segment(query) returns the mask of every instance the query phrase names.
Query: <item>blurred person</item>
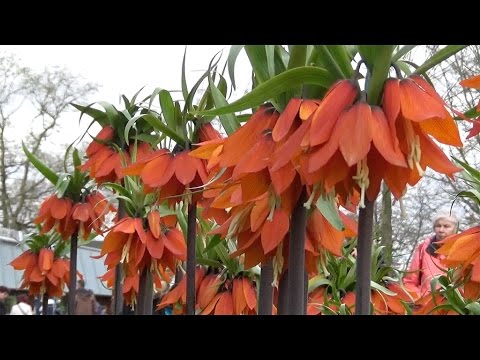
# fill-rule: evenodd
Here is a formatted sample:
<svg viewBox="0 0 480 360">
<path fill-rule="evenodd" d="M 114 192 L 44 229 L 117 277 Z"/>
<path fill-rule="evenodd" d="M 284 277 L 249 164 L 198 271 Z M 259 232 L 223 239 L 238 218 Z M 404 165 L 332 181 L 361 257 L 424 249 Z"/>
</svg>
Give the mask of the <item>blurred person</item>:
<svg viewBox="0 0 480 360">
<path fill-rule="evenodd" d="M 85 284 L 84 280 L 78 280 L 76 293 L 75 300 L 75 306 L 74 315 L 92 315 L 96 314 L 97 303 L 94 295 L 92 291 L 85 288 Z"/>
<path fill-rule="evenodd" d="M 434 253 L 441 245 L 439 242 L 448 236 L 456 233 L 458 230 L 459 221 L 456 215 L 448 212 L 440 212 L 433 217 L 433 228 L 434 234 L 429 236 L 417 246 L 411 260 L 407 275 L 403 279 L 405 286 L 408 290 L 416 292 L 420 297 L 432 291 L 430 284 L 432 279 L 445 273 L 445 266 L 441 264 L 441 258 L 444 256 Z"/>
<path fill-rule="evenodd" d="M 22 294 L 17 296 L 17 304 L 13 305 L 11 310 L 10 315 L 33 315 L 32 305 L 31 307 L 30 302 L 28 295 Z"/>
<path fill-rule="evenodd" d="M 9 295 L 9 291 L 8 288 L 4 286 L 0 286 L 0 315 L 6 315 L 7 313 L 7 309 L 6 304 L 5 302 Z"/>
</svg>

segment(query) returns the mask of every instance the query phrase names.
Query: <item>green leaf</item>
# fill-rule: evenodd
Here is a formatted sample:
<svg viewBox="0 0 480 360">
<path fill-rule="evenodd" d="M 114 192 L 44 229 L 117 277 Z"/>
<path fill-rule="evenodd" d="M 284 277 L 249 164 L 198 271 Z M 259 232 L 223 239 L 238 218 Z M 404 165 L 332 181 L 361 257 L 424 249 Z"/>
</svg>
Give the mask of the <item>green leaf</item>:
<svg viewBox="0 0 480 360">
<path fill-rule="evenodd" d="M 186 80 L 185 63 L 187 48 L 187 46 L 185 46 L 184 57 L 183 55 L 182 66 L 181 81 L 181 85 L 183 97 L 186 102 L 187 99 L 189 94 Z"/>
<path fill-rule="evenodd" d="M 100 105 L 105 109 L 108 122 L 117 132 L 117 133 L 121 134 L 121 129 L 122 125 L 119 118 L 117 109 L 111 104 L 107 102 L 103 101 L 99 101 L 101 102 L 96 102 Z"/>
<path fill-rule="evenodd" d="M 478 112 L 477 111 L 477 107 L 476 105 L 464 113 L 465 117 L 470 118 L 468 119 L 477 118 L 479 115 L 480 117 L 480 113 Z M 455 120 L 462 120 L 464 119 L 456 115 Z"/>
<path fill-rule="evenodd" d="M 215 234 L 211 239 L 206 247 L 203 252 L 207 252 L 212 249 L 220 243 L 221 243 L 223 239 L 221 238 L 219 234 Z"/>
<path fill-rule="evenodd" d="M 57 183 L 59 178 L 57 174 L 38 159 L 36 156 L 29 152 L 22 140 L 22 148 L 28 159 L 43 176 L 48 180 L 55 186 Z"/>
<path fill-rule="evenodd" d="M 473 302 L 466 305 L 465 308 L 470 311 L 471 314 L 476 315 L 480 315 L 480 304 L 477 302 Z"/>
<path fill-rule="evenodd" d="M 327 199 L 323 196 L 320 196 L 316 203 L 316 207 L 331 225 L 336 229 L 340 231 L 344 230 L 344 226 L 342 221 L 338 213 L 338 209 L 334 203 L 333 199 Z"/>
<path fill-rule="evenodd" d="M 102 184 L 102 186 L 116 192 L 121 195 L 125 197 L 129 198 L 131 195 L 126 188 L 119 184 L 110 182 L 106 182 Z"/>
<path fill-rule="evenodd" d="M 268 62 L 266 53 L 265 46 L 261 45 L 245 45 L 245 50 L 248 57 L 254 73 L 258 84 L 261 84 L 269 79 Z"/>
<path fill-rule="evenodd" d="M 159 100 L 160 104 L 165 120 L 167 124 L 171 129 L 176 129 L 175 108 L 173 101 L 173 100 L 169 92 L 165 90 L 161 90 L 159 94 Z"/>
<path fill-rule="evenodd" d="M 372 65 L 372 72 L 370 80 L 368 84 L 367 93 L 367 99 L 369 104 L 374 105 L 378 105 L 380 101 L 384 83 L 388 76 L 391 63 L 391 57 L 394 46 L 392 45 L 378 45 L 377 50 L 375 56 L 375 60 Z"/>
<path fill-rule="evenodd" d="M 326 70 L 327 70 L 332 74 L 338 79 L 343 79 L 347 77 L 346 74 L 344 74 L 342 70 L 330 52 L 328 47 L 325 45 L 317 45 L 314 47 L 318 50 L 318 55 L 324 65 Z"/>
<path fill-rule="evenodd" d="M 373 288 L 387 295 L 394 296 L 395 296 L 398 294 L 373 281 L 370 281 L 370 285 L 372 289 Z"/>
<path fill-rule="evenodd" d="M 234 70 L 235 68 L 235 63 L 238 56 L 241 50 L 243 49 L 244 45 L 231 45 L 227 60 L 228 67 L 228 71 L 231 82 L 234 89 L 236 89 L 235 76 Z"/>
<path fill-rule="evenodd" d="M 433 67 L 447 59 L 463 49 L 469 45 L 449 45 L 444 48 L 440 50 L 435 54 L 424 62 L 419 68 L 414 71 L 414 74 L 422 74 L 424 73 Z"/>
<path fill-rule="evenodd" d="M 69 183 L 70 185 L 71 178 L 69 175 L 65 174 L 64 174 L 60 177 L 59 177 L 57 182 L 55 185 L 56 190 L 57 192 L 57 196 L 58 198 L 62 198 L 63 197 L 66 190 L 67 190 Z"/>
<path fill-rule="evenodd" d="M 403 45 L 392 57 L 392 62 L 395 62 L 408 53 L 418 45 Z"/>
<path fill-rule="evenodd" d="M 288 65 L 288 69 L 291 69 L 303 66 L 307 65 L 306 64 L 307 46 L 305 45 L 295 45 L 291 47 L 290 55 Z"/>
<path fill-rule="evenodd" d="M 399 61 L 395 63 L 400 69 L 402 71 L 408 76 L 411 75 L 412 71 L 411 71 L 408 63 L 402 60 L 399 60 Z"/>
<path fill-rule="evenodd" d="M 325 69 L 314 67 L 306 66 L 285 71 L 264 83 L 259 85 L 249 93 L 231 104 L 220 108 L 206 111 L 196 112 L 201 115 L 211 116 L 236 112 L 252 108 L 261 104 L 277 95 L 303 84 L 315 84 L 328 89 L 335 80 Z"/>
<path fill-rule="evenodd" d="M 353 74 L 353 71 L 351 63 L 351 59 L 349 55 L 348 51 L 345 45 L 328 45 L 326 46 L 330 53 L 332 57 L 339 67 L 346 78 L 351 78 Z"/>
<path fill-rule="evenodd" d="M 219 118 L 222 125 L 227 134 L 230 135 L 238 129 L 240 125 L 233 113 L 227 114 L 219 115 Z M 223 107 L 228 106 L 228 103 L 221 92 L 215 85 L 210 75 L 209 76 L 209 84 L 211 92 L 215 105 L 215 107 L 219 108 Z"/>
<path fill-rule="evenodd" d="M 185 143 L 185 139 L 182 136 L 178 134 L 163 123 L 160 119 L 156 117 L 151 114 L 144 114 L 140 116 L 151 125 L 154 129 L 163 133 L 169 137 L 177 143 L 182 145 L 182 147 Z"/>
<path fill-rule="evenodd" d="M 374 65 L 377 50 L 377 46 L 375 45 L 357 45 L 357 49 L 360 54 L 361 58 L 367 63 L 368 68 L 370 68 Z"/>
<path fill-rule="evenodd" d="M 452 156 L 452 159 L 463 167 L 468 174 L 469 174 L 476 179 L 479 183 L 480 185 L 480 172 L 474 168 L 472 167 L 467 163 L 462 161 L 457 158 Z"/>
<path fill-rule="evenodd" d="M 72 103 L 70 103 L 72 106 L 81 111 L 80 117 L 79 120 L 80 121 L 84 113 L 90 116 L 96 121 L 103 127 L 107 125 L 107 117 L 106 113 L 100 110 L 90 107 L 96 103 L 94 103 L 84 106 L 78 104 Z"/>
<path fill-rule="evenodd" d="M 268 78 L 271 78 L 275 76 L 275 45 L 265 45 L 266 60 L 267 64 L 268 74 Z"/>
<path fill-rule="evenodd" d="M 308 284 L 308 293 L 310 293 L 317 288 L 321 286 L 328 285 L 330 285 L 330 280 L 326 278 L 325 278 L 323 274 L 319 274 L 309 279 Z"/>
</svg>

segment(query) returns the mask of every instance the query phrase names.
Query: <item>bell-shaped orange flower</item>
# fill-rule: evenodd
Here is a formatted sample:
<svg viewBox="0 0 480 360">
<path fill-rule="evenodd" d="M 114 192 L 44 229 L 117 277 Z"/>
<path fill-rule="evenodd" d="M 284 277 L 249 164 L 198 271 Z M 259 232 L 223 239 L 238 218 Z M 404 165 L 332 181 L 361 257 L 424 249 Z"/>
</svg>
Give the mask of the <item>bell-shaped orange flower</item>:
<svg viewBox="0 0 480 360">
<path fill-rule="evenodd" d="M 38 295 L 44 292 L 50 297 L 62 297 L 64 286 L 69 284 L 69 260 L 56 257 L 51 249 L 47 248 L 41 248 L 39 252 L 35 253 L 28 249 L 9 263 L 16 270 L 24 270 L 20 287 L 28 289 L 30 295 Z M 77 275 L 82 278 L 81 274 L 77 271 Z"/>
<path fill-rule="evenodd" d="M 480 225 L 469 229 L 458 234 L 452 235 L 443 240 L 443 245 L 436 252 L 440 254 L 445 255 L 445 258 L 441 261 L 448 267 L 460 267 L 464 275 L 471 271 L 471 280 L 480 283 Z"/>
<path fill-rule="evenodd" d="M 446 109 L 443 101 L 433 88 L 421 77 L 415 75 L 409 78 L 400 80 L 396 79 L 387 79 L 385 84 L 382 105 L 389 124 L 390 129 L 399 143 L 394 145 L 399 147 L 407 159 L 408 168 L 406 169 L 387 164 L 385 172 L 385 180 L 396 198 L 401 197 L 407 184 L 414 185 L 422 176 L 427 166 L 438 172 L 451 176 L 462 169 L 453 165 L 438 146 L 430 137 L 431 136 L 441 143 L 454 146 L 463 146 L 454 120 Z"/>
</svg>

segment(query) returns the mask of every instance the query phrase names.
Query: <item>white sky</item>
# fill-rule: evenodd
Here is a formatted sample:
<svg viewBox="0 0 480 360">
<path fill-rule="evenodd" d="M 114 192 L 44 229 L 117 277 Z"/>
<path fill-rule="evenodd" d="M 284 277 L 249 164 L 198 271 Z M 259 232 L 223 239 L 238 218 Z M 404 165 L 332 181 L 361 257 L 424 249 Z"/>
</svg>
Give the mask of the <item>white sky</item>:
<svg viewBox="0 0 480 360">
<path fill-rule="evenodd" d="M 88 102 L 106 101 L 116 106 L 120 104 L 120 95 L 124 94 L 130 99 L 141 87 L 146 86 L 141 95 L 148 96 L 157 86 L 169 90 L 181 90 L 181 68 L 185 45 L 2 45 L 0 49 L 2 53 L 18 55 L 23 65 L 40 71 L 47 66 L 58 66 L 67 68 L 72 74 L 81 76 L 87 81 L 96 83 L 100 85 L 99 91 L 88 98 Z M 226 60 L 230 45 L 189 45 L 187 49 L 186 64 L 186 73 L 189 89 L 207 68 L 211 60 L 217 52 L 223 50 L 222 62 Z M 238 98 L 250 85 L 250 67 L 245 53 L 241 52 L 237 61 L 235 78 L 237 83 L 237 90 L 232 98 Z M 73 141 L 79 133 L 78 123 L 79 111 L 63 116 L 61 123 L 62 127 L 59 139 L 64 143 Z M 91 120 L 87 116 L 82 122 L 86 125 Z M 18 120 L 19 126 L 22 120 Z M 123 109 L 123 105 L 118 108 Z"/>
</svg>

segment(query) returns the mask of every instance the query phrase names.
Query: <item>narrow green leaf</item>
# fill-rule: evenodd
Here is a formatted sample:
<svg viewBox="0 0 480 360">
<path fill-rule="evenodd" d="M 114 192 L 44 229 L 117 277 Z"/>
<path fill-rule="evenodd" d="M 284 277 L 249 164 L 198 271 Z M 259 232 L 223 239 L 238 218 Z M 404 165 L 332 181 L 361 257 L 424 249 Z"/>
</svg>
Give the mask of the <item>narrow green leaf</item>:
<svg viewBox="0 0 480 360">
<path fill-rule="evenodd" d="M 233 113 L 219 115 L 220 121 L 226 133 L 230 135 L 238 129 L 240 125 Z M 210 75 L 209 76 L 209 85 L 216 109 L 217 108 L 228 106 L 228 103 L 222 94 L 215 85 Z"/>
<path fill-rule="evenodd" d="M 182 145 L 185 144 L 185 139 L 167 126 L 158 118 L 150 114 L 144 114 L 140 116 L 151 125 L 154 129 L 163 133 L 169 137 L 177 143 Z"/>
<path fill-rule="evenodd" d="M 96 103 L 94 103 L 84 106 L 78 104 L 72 103 L 70 103 L 72 106 L 81 111 L 79 122 L 84 114 L 86 114 L 93 118 L 96 121 L 103 127 L 107 125 L 107 117 L 106 113 L 100 110 L 90 107 Z"/>
<path fill-rule="evenodd" d="M 330 285 L 330 280 L 326 278 L 321 274 L 315 276 L 308 281 L 308 293 L 310 293 L 317 288 L 321 286 L 328 285 Z"/>
<path fill-rule="evenodd" d="M 471 314 L 476 315 L 480 315 L 480 304 L 477 302 L 473 302 L 466 305 L 465 308 L 470 311 Z"/>
<path fill-rule="evenodd" d="M 351 61 L 353 60 L 358 52 L 358 47 L 355 45 L 345 45 L 345 47 L 347 51 L 349 57 Z"/>
<path fill-rule="evenodd" d="M 341 69 L 332 56 L 327 46 L 323 45 L 314 45 L 318 52 L 318 55 L 325 67 L 325 69 L 329 71 L 336 79 L 341 79 L 346 78 L 346 76 Z"/>
<path fill-rule="evenodd" d="M 39 160 L 36 156 L 29 152 L 22 140 L 22 148 L 29 161 L 30 161 L 41 174 L 55 186 L 57 183 L 59 178 L 57 174 L 47 166 Z"/>
<path fill-rule="evenodd" d="M 121 195 L 128 198 L 130 197 L 130 194 L 126 188 L 119 184 L 110 182 L 106 182 L 102 184 L 102 186 L 116 192 Z"/>
<path fill-rule="evenodd" d="M 65 174 L 60 177 L 55 185 L 56 190 L 58 199 L 59 198 L 62 198 L 70 183 L 71 179 L 72 178 L 68 175 L 65 175 Z"/>
<path fill-rule="evenodd" d="M 174 129 L 176 128 L 175 110 L 175 106 L 174 105 L 173 100 L 169 92 L 165 90 L 161 90 L 159 94 L 159 100 L 162 111 L 163 114 L 166 122 L 169 128 Z"/>
<path fill-rule="evenodd" d="M 269 79 L 268 64 L 265 48 L 263 45 L 245 45 L 245 50 L 248 57 L 254 73 L 258 84 L 261 84 Z"/>
<path fill-rule="evenodd" d="M 399 49 L 392 57 L 392 62 L 395 62 L 408 53 L 418 45 L 405 45 Z"/>
<path fill-rule="evenodd" d="M 369 104 L 374 105 L 378 105 L 380 101 L 384 83 L 388 76 L 391 63 L 391 57 L 394 46 L 392 45 L 378 45 L 375 57 L 375 61 L 372 65 L 373 67 L 371 76 L 370 80 L 368 84 L 367 93 L 367 99 Z"/>
<path fill-rule="evenodd" d="M 287 69 L 291 69 L 303 66 L 307 65 L 306 64 L 307 46 L 305 45 L 295 45 L 291 47 L 290 55 Z"/>
<path fill-rule="evenodd" d="M 134 105 L 137 97 L 140 93 L 145 87 L 146 86 L 142 86 L 134 95 L 131 100 L 131 104 Z M 147 98 L 149 97 L 145 98 L 145 101 Z"/>
<path fill-rule="evenodd" d="M 252 108 L 261 104 L 277 95 L 303 84 L 313 84 L 321 86 L 328 89 L 335 80 L 325 69 L 314 67 L 306 66 L 288 70 L 259 85 L 249 93 L 231 104 L 221 108 L 205 111 L 197 112 L 197 114 L 211 116 L 236 112 Z"/>
<path fill-rule="evenodd" d="M 273 45 L 265 45 L 265 49 L 267 65 L 268 73 L 268 78 L 271 78 L 275 76 L 275 59 L 274 61 L 275 55 L 275 46 Z"/>
<path fill-rule="evenodd" d="M 353 69 L 351 63 L 351 59 L 345 45 L 328 45 L 326 46 L 334 60 L 338 65 L 345 77 L 348 78 L 352 77 L 353 73 Z"/>
<path fill-rule="evenodd" d="M 187 219 L 186 214 L 182 209 L 181 204 L 178 204 L 176 207 L 176 213 L 179 225 L 185 237 L 186 240 L 187 236 L 187 227 L 188 227 L 187 223 Z"/>
<path fill-rule="evenodd" d="M 375 61 L 377 49 L 377 45 L 357 45 L 357 49 L 360 54 L 361 58 L 366 62 L 369 68 L 373 68 L 372 67 Z"/>
<path fill-rule="evenodd" d="M 477 111 L 477 107 L 475 104 L 475 106 L 468 110 L 469 111 L 464 112 L 465 117 L 472 119 L 472 118 L 476 118 L 480 116 L 480 113 L 478 112 Z M 463 118 L 457 116 L 453 119 L 458 120 L 463 120 Z"/>
<path fill-rule="evenodd" d="M 440 63 L 452 56 L 463 49 L 469 45 L 449 45 L 444 48 L 440 50 L 435 54 L 424 62 L 419 68 L 414 71 L 414 74 L 423 74 L 430 69 Z"/>
<path fill-rule="evenodd" d="M 96 102 L 100 105 L 105 109 L 107 118 L 110 125 L 119 133 L 121 133 L 121 126 L 119 118 L 117 109 L 111 104 L 107 102 L 103 101 L 99 101 L 101 102 Z"/>
<path fill-rule="evenodd" d="M 187 46 L 185 46 L 184 56 L 183 57 L 182 64 L 181 83 L 182 92 L 184 100 L 186 101 L 188 97 L 189 93 L 186 80 L 185 62 L 186 58 Z"/>
<path fill-rule="evenodd" d="M 344 230 L 344 226 L 342 221 L 338 213 L 338 209 L 334 203 L 333 199 L 327 199 L 323 196 L 320 196 L 316 203 L 316 207 L 331 225 L 335 228 L 340 231 Z"/>
<path fill-rule="evenodd" d="M 228 67 L 228 71 L 231 82 L 234 89 L 236 89 L 235 76 L 235 63 L 238 56 L 241 50 L 243 49 L 244 45 L 231 45 L 227 60 Z"/>
<path fill-rule="evenodd" d="M 387 295 L 394 296 L 395 296 L 398 294 L 394 292 L 379 284 L 373 281 L 370 281 L 370 285 L 372 289 L 373 288 Z"/>
<path fill-rule="evenodd" d="M 212 249 L 219 244 L 223 240 L 220 236 L 219 234 L 215 234 L 211 239 L 208 244 L 205 248 L 203 252 L 206 252 Z"/>
<path fill-rule="evenodd" d="M 410 76 L 412 72 L 410 68 L 408 63 L 402 60 L 400 60 L 394 63 L 400 68 L 401 72 L 402 71 L 408 76 Z"/>
</svg>

